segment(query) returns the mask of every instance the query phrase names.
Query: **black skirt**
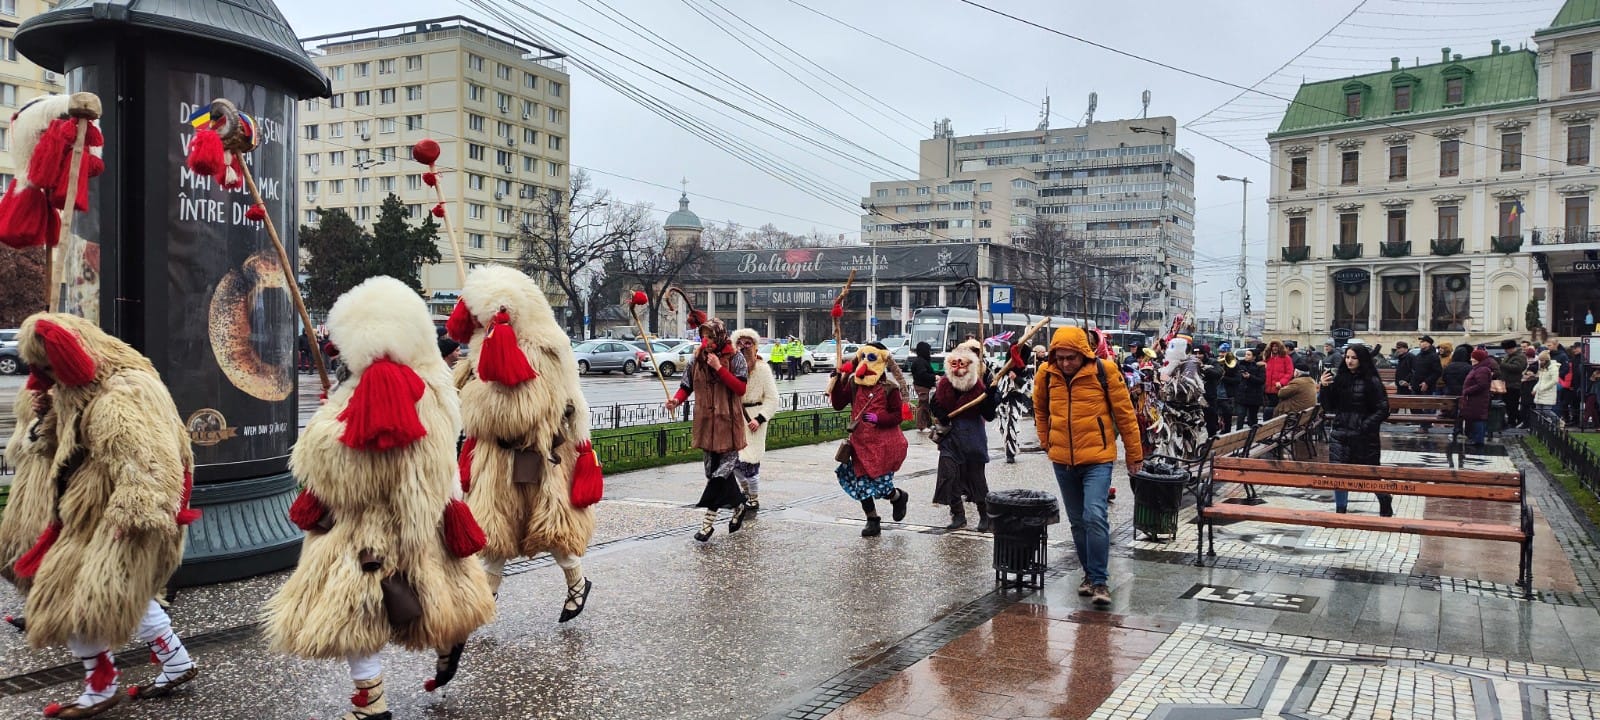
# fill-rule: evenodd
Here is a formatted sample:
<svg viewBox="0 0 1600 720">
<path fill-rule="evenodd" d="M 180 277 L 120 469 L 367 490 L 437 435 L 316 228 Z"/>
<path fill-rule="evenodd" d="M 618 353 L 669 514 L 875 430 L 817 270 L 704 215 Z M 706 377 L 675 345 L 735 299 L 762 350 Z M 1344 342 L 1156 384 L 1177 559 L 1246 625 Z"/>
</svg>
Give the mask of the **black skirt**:
<svg viewBox="0 0 1600 720">
<path fill-rule="evenodd" d="M 709 509 L 736 508 L 744 504 L 746 499 L 735 478 L 732 475 L 709 477 L 704 490 L 696 507 Z"/>
</svg>

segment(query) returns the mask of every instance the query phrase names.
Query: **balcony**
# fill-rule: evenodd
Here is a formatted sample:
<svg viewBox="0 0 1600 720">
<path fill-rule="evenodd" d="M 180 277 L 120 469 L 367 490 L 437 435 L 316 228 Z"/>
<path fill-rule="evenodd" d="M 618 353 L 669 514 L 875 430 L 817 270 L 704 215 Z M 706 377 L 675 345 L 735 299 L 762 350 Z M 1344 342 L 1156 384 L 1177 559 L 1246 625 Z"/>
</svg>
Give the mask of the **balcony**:
<svg viewBox="0 0 1600 720">
<path fill-rule="evenodd" d="M 1448 256 L 1460 254 L 1463 250 L 1464 244 L 1464 238 L 1447 238 L 1443 239 L 1434 239 L 1430 241 L 1432 254 L 1438 256 Z"/>
<path fill-rule="evenodd" d="M 1281 249 L 1283 262 L 1296 263 L 1308 260 L 1310 255 L 1310 246 L 1290 246 Z"/>
<path fill-rule="evenodd" d="M 1352 244 L 1337 244 L 1332 247 L 1332 255 L 1339 260 L 1352 260 L 1360 258 L 1363 253 L 1363 245 L 1359 243 Z"/>
<path fill-rule="evenodd" d="M 1536 246 L 1547 245 L 1578 244 L 1600 242 L 1600 226 L 1573 226 L 1569 227 L 1558 227 L 1535 229 L 1531 231 L 1532 244 Z"/>
<path fill-rule="evenodd" d="M 1384 242 L 1379 245 L 1380 255 L 1386 258 L 1397 258 L 1408 257 L 1411 255 L 1412 245 L 1410 241 L 1401 241 L 1397 242 Z"/>
<path fill-rule="evenodd" d="M 1521 251 L 1524 241 L 1521 235 L 1510 235 L 1506 236 L 1491 236 L 1490 240 L 1490 244 L 1492 251 L 1506 254 L 1513 254 Z"/>
</svg>

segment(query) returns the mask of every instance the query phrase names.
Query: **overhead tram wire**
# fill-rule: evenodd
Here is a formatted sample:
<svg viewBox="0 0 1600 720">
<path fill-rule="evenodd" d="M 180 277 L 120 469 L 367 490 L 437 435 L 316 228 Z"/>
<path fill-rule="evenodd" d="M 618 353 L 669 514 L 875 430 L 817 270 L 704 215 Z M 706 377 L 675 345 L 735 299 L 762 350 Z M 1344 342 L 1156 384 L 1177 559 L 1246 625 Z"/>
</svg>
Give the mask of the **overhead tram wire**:
<svg viewBox="0 0 1600 720">
<path fill-rule="evenodd" d="M 602 0 L 592 0 L 612 13 L 602 12 L 590 4 L 590 0 L 578 0 L 581 4 L 608 20 L 614 21 L 628 31 L 676 57 L 684 58 L 697 68 L 723 83 L 736 88 L 781 113 L 790 117 L 800 124 L 813 128 L 822 134 L 859 149 L 864 149 L 849 139 L 826 127 L 817 123 L 809 117 L 795 111 L 786 103 L 782 103 L 730 75 L 679 46 L 673 45 L 649 28 L 639 23 Z M 888 173 L 879 171 L 880 175 L 896 176 L 900 171 Z"/>
<path fill-rule="evenodd" d="M 776 163 L 773 159 L 761 157 L 759 148 L 741 148 L 737 142 L 713 132 L 695 119 L 686 117 L 679 111 L 610 72 L 580 57 L 569 54 L 569 59 L 604 83 L 667 120 L 761 171 L 815 198 L 842 208 L 856 209 L 855 200 L 826 184 L 802 177 Z M 483 0 L 471 0 L 485 11 L 536 39 L 539 35 L 517 18 Z M 602 43 L 595 43 L 614 54 L 621 54 Z M 743 112 L 771 124 L 766 119 L 739 108 Z M 796 136 L 815 143 L 810 137 Z M 533 12 L 548 21 L 548 16 Z"/>
<path fill-rule="evenodd" d="M 1253 89 L 1272 78 L 1299 59 L 1340 27 L 1364 7 L 1371 0 L 1361 0 L 1337 22 L 1315 40 L 1273 71 L 1260 79 L 1250 87 Z M 1227 101 L 1196 119 L 1201 120 L 1237 100 L 1249 91 L 1241 91 Z M 1188 122 L 1183 127 L 1187 127 L 1195 121 Z"/>
<path fill-rule="evenodd" d="M 792 55 L 808 63 L 868 100 L 878 104 L 909 122 L 911 127 L 918 133 L 923 131 L 923 123 L 915 118 L 868 92 L 780 40 L 732 11 L 717 0 L 706 0 L 742 23 L 786 50 Z"/>
<path fill-rule="evenodd" d="M 1032 106 L 1036 105 L 1037 100 L 1023 97 L 942 62 L 892 41 L 795 0 L 788 0 L 791 4 L 894 48 L 1002 94 Z M 1076 126 L 1077 119 L 1052 111 L 1051 116 Z"/>
<path fill-rule="evenodd" d="M 961 3 L 1013 20 L 1019 23 L 1121 56 L 1210 82 L 1273 98 L 1283 102 L 1341 116 L 1344 112 L 1309 103 L 1293 98 L 1287 98 L 1244 86 L 1234 82 L 1221 79 L 1113 47 L 1047 26 L 982 4 L 973 0 L 956 0 Z M 1377 118 L 1370 119 L 1362 118 L 1376 125 L 1409 132 L 1408 128 Z M 1479 147 L 1498 152 L 1504 152 L 1502 148 L 1459 139 L 1463 146 Z M 1521 156 L 1565 165 L 1564 161 L 1524 152 L 1514 153 Z M 1590 164 L 1566 166 L 1600 170 L 1600 166 Z"/>
<path fill-rule="evenodd" d="M 776 129 L 802 139 L 830 152 L 840 152 L 834 148 L 777 123 L 692 84 L 676 76 L 623 53 L 529 6 L 520 0 L 495 0 L 515 6 L 599 47 L 712 101 L 755 119 Z M 495 12 L 508 22 L 516 22 L 530 36 L 538 35 L 524 23 L 514 20 L 495 6 L 496 2 L 491 0 L 464 0 L 489 12 Z M 892 166 L 898 167 L 909 173 L 916 174 L 916 170 L 881 155 L 869 149 L 850 142 L 852 146 Z"/>
</svg>

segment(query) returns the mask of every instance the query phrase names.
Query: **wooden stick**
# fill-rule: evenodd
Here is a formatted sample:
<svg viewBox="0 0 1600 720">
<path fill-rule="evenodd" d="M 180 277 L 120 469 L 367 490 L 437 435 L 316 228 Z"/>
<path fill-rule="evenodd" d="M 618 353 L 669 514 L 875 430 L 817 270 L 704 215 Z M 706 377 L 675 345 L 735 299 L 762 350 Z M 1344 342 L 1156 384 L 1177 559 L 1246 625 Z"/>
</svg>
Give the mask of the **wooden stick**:
<svg viewBox="0 0 1600 720">
<path fill-rule="evenodd" d="M 47 311 L 56 312 L 61 282 L 56 278 L 62 264 L 55 261 L 55 256 L 69 241 L 77 196 L 77 186 L 80 179 L 80 167 L 85 149 L 88 126 L 90 119 L 86 117 L 75 117 L 76 133 L 70 157 L 66 198 L 62 216 L 60 232 L 55 247 L 46 247 L 47 303 Z"/>
<path fill-rule="evenodd" d="M 652 343 L 644 328 L 643 324 L 638 312 L 638 306 L 630 303 L 630 311 L 641 337 L 645 342 L 654 370 L 665 396 L 669 402 L 672 398 L 660 369 L 660 364 L 656 361 Z"/>
<path fill-rule="evenodd" d="M 841 318 L 833 318 L 833 325 L 836 355 L 835 372 L 841 371 L 843 362 L 842 357 L 842 337 Z M 840 292 L 836 297 L 835 304 L 842 305 L 848 294 L 853 283 L 856 271 L 852 268 Z M 830 378 L 824 394 L 830 394 L 837 376 Z"/>
<path fill-rule="evenodd" d="M 1049 321 L 1050 317 L 1046 316 L 1029 327 L 1015 345 L 1019 346 L 1023 345 L 1040 329 Z M 982 403 L 985 398 L 979 397 L 967 403 L 950 413 L 947 417 L 953 418 L 967 410 L 971 409 Z M 1012 359 L 1008 358 L 1006 365 L 995 377 L 1004 375 L 1017 367 Z"/>
<path fill-rule="evenodd" d="M 295 307 L 299 314 L 307 337 L 311 355 L 325 394 L 330 390 L 331 385 L 320 348 L 317 343 L 315 332 L 297 282 L 295 270 L 290 264 L 285 248 L 274 226 L 270 214 L 266 214 L 263 221 L 279 260 Z M 249 164 L 241 162 L 244 177 L 255 204 L 265 206 Z"/>
<path fill-rule="evenodd" d="M 447 235 L 452 245 L 459 286 L 464 287 L 466 280 L 466 266 L 463 256 L 463 245 L 450 220 L 450 214 L 448 210 L 441 219 Z M 446 201 L 433 164 L 428 164 L 428 172 L 434 174 L 436 182 L 433 186 L 437 201 L 441 206 Z"/>
</svg>

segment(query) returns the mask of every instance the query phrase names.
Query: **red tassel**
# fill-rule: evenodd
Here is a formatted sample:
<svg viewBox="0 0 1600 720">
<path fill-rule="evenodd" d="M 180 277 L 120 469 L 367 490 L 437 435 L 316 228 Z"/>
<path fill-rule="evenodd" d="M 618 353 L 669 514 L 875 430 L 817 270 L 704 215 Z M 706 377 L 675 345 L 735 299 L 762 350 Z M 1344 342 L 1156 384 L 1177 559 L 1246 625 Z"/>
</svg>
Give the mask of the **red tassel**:
<svg viewBox="0 0 1600 720">
<path fill-rule="evenodd" d="M 61 703 L 49 703 L 42 710 L 43 717 L 58 717 L 64 707 Z"/>
<path fill-rule="evenodd" d="M 634 291 L 630 300 L 630 304 L 637 306 L 642 306 L 648 304 L 648 297 L 644 291 Z"/>
<path fill-rule="evenodd" d="M 421 424 L 415 405 L 424 395 L 425 384 L 415 371 L 385 357 L 373 362 L 361 375 L 348 406 L 338 417 L 347 425 L 340 441 L 352 448 L 370 451 L 384 451 L 404 447 L 426 435 L 428 430 Z"/>
<path fill-rule="evenodd" d="M 697 329 L 708 320 L 705 312 L 700 310 L 694 310 L 689 314 L 688 321 L 688 325 L 690 329 Z"/>
<path fill-rule="evenodd" d="M 43 244 L 50 248 L 58 247 L 61 236 L 61 214 L 55 209 L 47 205 L 43 208 L 44 230 L 42 240 L 34 244 Z M 39 196 L 44 197 L 42 191 Z"/>
<path fill-rule="evenodd" d="M 118 674 L 113 661 L 108 651 L 101 651 L 96 658 L 96 665 L 88 677 L 88 686 L 95 692 L 102 692 L 116 680 Z"/>
<path fill-rule="evenodd" d="M 51 122 L 39 139 L 32 155 L 28 158 L 27 177 L 29 184 L 44 188 L 60 188 L 66 184 L 66 172 L 70 163 L 71 148 L 75 140 L 76 130 L 72 119 L 58 119 Z"/>
<path fill-rule="evenodd" d="M 509 314 L 502 309 L 494 317 L 480 350 L 482 355 L 477 368 L 479 377 L 488 382 L 493 382 L 508 386 L 515 386 L 538 377 L 527 358 L 518 346 L 516 335 L 509 322 Z"/>
<path fill-rule="evenodd" d="M 267 216 L 267 211 L 263 204 L 257 203 L 248 208 L 245 215 L 248 220 L 258 222 L 264 221 Z"/>
<path fill-rule="evenodd" d="M 472 315 L 462 299 L 458 301 L 447 321 L 446 326 L 447 334 L 455 341 L 464 344 L 469 343 L 475 330 L 482 327 Z"/>
<path fill-rule="evenodd" d="M 52 379 L 36 370 L 31 370 L 26 385 L 27 390 L 41 393 L 50 390 L 55 384 Z"/>
<path fill-rule="evenodd" d="M 18 187 L 14 179 L 12 184 L 0 202 L 0 243 L 18 249 L 40 246 L 48 241 L 53 246 L 59 234 L 49 235 L 50 216 L 54 215 L 45 192 L 39 187 Z M 59 228 L 59 217 L 54 225 Z"/>
<path fill-rule="evenodd" d="M 74 199 L 75 211 L 84 212 L 88 211 L 88 179 L 97 176 L 103 172 L 104 166 L 103 161 L 92 154 L 88 149 L 98 144 L 93 141 L 98 132 L 91 123 L 90 133 L 86 135 L 85 152 L 80 156 L 78 182 Z M 53 183 L 43 186 L 51 188 L 51 205 L 56 208 L 65 208 L 68 191 L 66 187 L 71 163 L 71 145 L 75 140 L 76 128 L 68 121 L 57 121 L 66 123 L 68 149 L 60 159 L 59 179 Z"/>
<path fill-rule="evenodd" d="M 914 417 L 912 409 L 908 402 L 903 402 L 902 409 L 902 419 L 908 419 Z"/>
<path fill-rule="evenodd" d="M 835 302 L 830 310 L 830 316 L 835 319 L 842 318 L 844 314 L 842 304 Z"/>
<path fill-rule="evenodd" d="M 330 341 L 324 343 L 322 347 L 322 352 L 326 358 L 336 358 L 339 356 L 340 352 L 336 344 Z"/>
<path fill-rule="evenodd" d="M 31 578 L 37 573 L 46 554 L 59 538 L 62 527 L 61 523 L 57 521 L 50 524 L 41 534 L 34 545 L 15 561 L 13 568 L 15 575 L 20 578 Z"/>
<path fill-rule="evenodd" d="M 368 689 L 363 688 L 359 690 L 351 696 L 352 705 L 356 707 L 367 707 L 371 701 Z"/>
<path fill-rule="evenodd" d="M 432 208 L 431 213 L 434 217 L 441 218 L 445 218 L 445 208 L 443 204 L 439 203 Z"/>
<path fill-rule="evenodd" d="M 440 155 L 441 149 L 437 142 L 428 138 L 424 138 L 416 143 L 412 149 L 412 158 L 422 164 L 431 166 L 436 162 Z"/>
<path fill-rule="evenodd" d="M 223 173 L 227 165 L 222 140 L 216 131 L 208 127 L 196 129 L 195 134 L 189 145 L 186 163 L 190 170 L 201 176 L 214 177 Z"/>
<path fill-rule="evenodd" d="M 178 526 L 186 526 L 190 525 L 201 517 L 202 511 L 190 507 L 193 488 L 193 478 L 192 471 L 185 470 L 183 487 L 180 505 L 175 517 Z"/>
<path fill-rule="evenodd" d="M 593 451 L 591 442 L 585 441 L 577 446 L 578 454 L 570 494 L 571 503 L 576 508 L 584 508 L 598 503 L 603 498 L 603 476 L 601 464 Z"/>
<path fill-rule="evenodd" d="M 463 502 L 451 499 L 447 504 L 444 513 L 443 529 L 447 548 L 454 557 L 466 558 L 482 550 L 486 545 L 486 535 L 476 521 L 467 505 Z"/>
<path fill-rule="evenodd" d="M 51 369 L 55 377 L 63 384 L 70 387 L 80 387 L 93 381 L 97 370 L 95 361 L 85 350 L 76 334 L 48 320 L 38 320 L 35 325 L 35 332 L 43 341 Z"/>
<path fill-rule="evenodd" d="M 291 505 L 288 516 L 292 523 L 304 531 L 309 532 L 317 528 L 327 513 L 327 509 L 316 496 L 308 490 L 302 490 Z"/>
<path fill-rule="evenodd" d="M 244 183 L 243 179 L 245 172 L 242 156 L 238 154 L 230 154 L 232 160 L 217 178 L 220 184 L 226 189 L 240 189 Z"/>
<path fill-rule="evenodd" d="M 427 172 L 422 175 L 423 182 L 429 187 L 437 187 L 438 183 L 438 177 L 436 173 L 432 172 Z"/>
<path fill-rule="evenodd" d="M 465 440 L 458 458 L 460 484 L 463 494 L 470 493 L 471 487 L 471 466 L 477 442 L 476 438 L 470 437 Z"/>
</svg>

